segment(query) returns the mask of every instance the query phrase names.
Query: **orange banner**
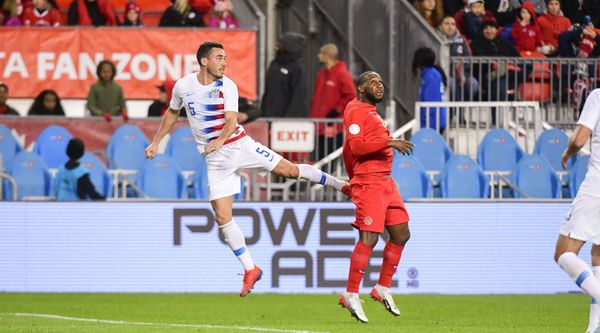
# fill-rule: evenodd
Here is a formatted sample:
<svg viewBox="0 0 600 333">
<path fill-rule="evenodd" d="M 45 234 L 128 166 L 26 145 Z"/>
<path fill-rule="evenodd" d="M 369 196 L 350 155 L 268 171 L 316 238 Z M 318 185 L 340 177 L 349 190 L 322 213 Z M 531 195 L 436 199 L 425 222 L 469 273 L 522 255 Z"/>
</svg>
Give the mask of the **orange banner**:
<svg viewBox="0 0 600 333">
<path fill-rule="evenodd" d="M 246 31 L 181 29 L 73 28 L 1 28 L 0 33 L 0 80 L 10 86 L 10 96 L 16 98 L 33 98 L 43 89 L 53 89 L 63 98 L 86 98 L 89 88 L 96 80 L 96 64 L 104 59 L 111 59 L 117 66 L 116 82 L 123 87 L 126 99 L 155 99 L 158 93 L 155 86 L 167 79 L 177 80 L 184 75 L 199 70 L 196 55 L 197 48 L 203 41 L 218 41 L 224 45 L 227 56 L 227 68 L 225 74 L 237 84 L 241 96 L 256 99 L 256 31 Z"/>
</svg>

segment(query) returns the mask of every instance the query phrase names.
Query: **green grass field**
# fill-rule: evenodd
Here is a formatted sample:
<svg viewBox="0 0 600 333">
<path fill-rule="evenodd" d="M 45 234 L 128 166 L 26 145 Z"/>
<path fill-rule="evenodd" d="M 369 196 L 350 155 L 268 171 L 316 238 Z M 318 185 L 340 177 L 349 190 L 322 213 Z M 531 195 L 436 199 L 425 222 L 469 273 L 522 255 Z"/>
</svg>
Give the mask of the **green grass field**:
<svg viewBox="0 0 600 333">
<path fill-rule="evenodd" d="M 545 332 L 570 332 L 583 333 L 587 325 L 589 301 L 587 297 L 575 294 L 553 295 L 500 295 L 496 296 L 396 295 L 396 302 L 402 312 L 401 317 L 394 317 L 383 309 L 382 305 L 363 296 L 365 311 L 371 322 L 362 324 L 351 318 L 348 311 L 337 306 L 337 295 L 300 295 L 252 294 L 242 299 L 233 294 L 58 294 L 0 293 L 0 332 L 39 333 L 72 333 L 121 332 L 125 333 L 160 332 L 333 332 L 404 332 L 408 333 L 461 332 Z"/>
</svg>

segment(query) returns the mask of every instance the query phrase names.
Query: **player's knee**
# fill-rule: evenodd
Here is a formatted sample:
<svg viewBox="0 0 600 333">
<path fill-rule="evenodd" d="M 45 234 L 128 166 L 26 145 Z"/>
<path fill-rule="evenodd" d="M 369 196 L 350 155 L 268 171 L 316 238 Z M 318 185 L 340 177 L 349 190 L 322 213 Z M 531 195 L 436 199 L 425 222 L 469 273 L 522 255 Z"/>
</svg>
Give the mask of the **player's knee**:
<svg viewBox="0 0 600 333">
<path fill-rule="evenodd" d="M 361 235 L 360 240 L 362 243 L 372 248 L 374 248 L 375 247 L 377 243 L 379 238 L 379 234 L 370 232 Z"/>
<path fill-rule="evenodd" d="M 407 231 L 394 235 L 390 235 L 390 241 L 395 244 L 398 245 L 402 245 L 402 246 L 406 244 L 410 238 L 410 231 L 406 230 Z"/>
<path fill-rule="evenodd" d="M 232 216 L 229 214 L 221 214 L 217 213 L 215 217 L 215 221 L 216 221 L 218 225 L 223 225 L 230 222 L 232 220 Z"/>
</svg>

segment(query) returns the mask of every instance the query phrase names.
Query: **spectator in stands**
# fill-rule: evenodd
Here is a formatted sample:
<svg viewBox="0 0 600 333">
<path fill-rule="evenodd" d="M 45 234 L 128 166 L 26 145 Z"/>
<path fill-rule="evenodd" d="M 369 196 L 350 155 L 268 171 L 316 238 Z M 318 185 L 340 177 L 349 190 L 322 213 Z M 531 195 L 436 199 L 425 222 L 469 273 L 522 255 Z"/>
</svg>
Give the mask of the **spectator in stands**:
<svg viewBox="0 0 600 333">
<path fill-rule="evenodd" d="M 9 89 L 8 85 L 5 84 L 0 82 L 0 115 L 19 115 L 19 113 L 14 109 L 8 105 L 6 103 L 7 100 L 9 95 Z"/>
<path fill-rule="evenodd" d="M 468 0 L 468 5 L 469 11 L 464 13 L 464 35 L 470 40 L 474 40 L 480 38 L 482 29 L 481 29 L 484 18 L 488 20 L 495 19 L 495 18 L 488 17 L 492 14 L 485 10 L 484 0 Z"/>
<path fill-rule="evenodd" d="M 449 15 L 453 16 L 459 11 L 464 8 L 465 4 L 465 0 L 445 0 L 443 6 L 445 15 Z"/>
<path fill-rule="evenodd" d="M 511 4 L 512 8 L 520 8 L 526 3 L 531 3 L 531 4 L 533 8 L 533 12 L 538 15 L 542 15 L 546 13 L 546 1 L 548 0 L 511 0 Z"/>
<path fill-rule="evenodd" d="M 454 94 L 453 99 L 457 101 L 472 100 L 475 95 L 476 97 L 478 90 L 478 82 L 472 75 L 471 66 L 468 64 L 460 64 L 460 63 L 455 66 L 454 80 L 449 83 Z M 445 16 L 436 31 L 445 43 L 448 43 L 450 47 L 450 55 L 453 56 L 464 57 L 473 55 L 467 42 L 457 29 L 455 20 L 453 16 Z"/>
<path fill-rule="evenodd" d="M 103 60 L 98 64 L 97 69 L 98 82 L 94 83 L 91 87 L 87 97 L 87 107 L 93 116 L 103 116 L 106 121 L 110 122 L 113 116 L 121 115 L 124 121 L 129 120 L 125 102 L 124 94 L 122 89 L 114 80 L 116 73 L 116 66 L 110 60 Z"/>
<path fill-rule="evenodd" d="M 33 5 L 35 6 L 28 8 L 26 8 L 23 14 L 23 24 L 26 26 L 49 26 L 56 27 L 62 25 L 62 18 L 60 13 L 58 9 L 54 8 L 48 0 L 34 0 Z"/>
<path fill-rule="evenodd" d="M 67 21 L 68 25 L 72 26 L 76 25 L 83 26 L 118 26 L 118 21 L 114 5 L 111 0 L 73 0 L 69 7 Z"/>
<path fill-rule="evenodd" d="M 217 0 L 213 8 L 209 13 L 207 19 L 208 23 L 207 26 L 211 28 L 228 29 L 239 28 L 240 26 L 238 19 L 233 12 L 233 4 L 231 0 Z"/>
<path fill-rule="evenodd" d="M 238 106 L 239 110 L 238 117 L 238 123 L 243 124 L 251 122 L 258 118 L 260 116 L 261 112 L 256 106 L 253 101 L 241 96 L 240 96 L 238 100 Z"/>
<path fill-rule="evenodd" d="M 346 106 L 352 99 L 356 98 L 356 90 L 354 82 L 351 75 L 348 70 L 345 62 L 338 58 L 339 52 L 336 44 L 325 44 L 320 49 L 318 56 L 319 61 L 323 66 L 319 72 L 317 73 L 309 117 L 314 118 L 343 118 L 343 112 Z M 339 126 L 329 126 L 325 123 L 320 123 L 317 130 L 319 135 L 318 140 L 317 160 L 321 159 L 333 150 L 343 145 L 343 125 L 341 122 Z"/>
<path fill-rule="evenodd" d="M 443 5 L 441 0 L 417 0 L 415 4 L 415 8 L 429 25 L 434 28 L 440 23 L 442 18 L 444 14 L 443 10 Z"/>
<path fill-rule="evenodd" d="M 537 21 L 540 29 L 543 46 L 542 45 L 541 51 L 543 54 L 551 56 L 556 54 L 558 50 L 558 37 L 561 33 L 566 31 L 570 28 L 571 24 L 570 20 L 568 18 L 561 15 L 561 4 L 560 0 L 549 0 L 547 3 L 547 13 L 544 15 L 539 17 Z"/>
<path fill-rule="evenodd" d="M 531 52 L 541 52 L 542 42 L 540 30 L 536 23 L 537 19 L 532 2 L 524 2 L 521 7 L 514 23 L 512 27 L 512 35 L 516 49 L 520 52 L 530 51 Z"/>
<path fill-rule="evenodd" d="M 507 91 L 514 88 L 515 81 L 514 78 L 515 72 L 520 70 L 520 69 L 510 65 L 506 62 L 501 62 L 497 63 L 493 62 L 474 67 L 474 73 L 481 73 L 480 84 L 480 89 L 488 94 L 486 99 L 493 101 L 502 101 L 507 99 Z M 520 55 L 512 43 L 498 38 L 498 26 L 496 22 L 491 20 L 487 20 L 483 22 L 483 36 L 471 44 L 472 51 L 474 56 L 497 57 L 520 57 Z M 484 82 L 488 85 L 482 86 Z"/>
<path fill-rule="evenodd" d="M 89 170 L 82 166 L 79 161 L 85 153 L 85 146 L 83 141 L 78 138 L 73 138 L 68 143 L 66 152 L 69 159 L 65 165 L 59 168 L 54 180 L 54 189 L 57 200 L 62 201 L 70 201 L 91 199 L 98 200 L 102 200 L 106 198 L 97 192 L 91 180 Z"/>
<path fill-rule="evenodd" d="M 585 15 L 590 16 L 595 27 L 600 27 L 600 1 L 596 0 L 583 0 L 582 8 L 583 10 L 583 15 Z"/>
<path fill-rule="evenodd" d="M 196 11 L 202 15 L 204 15 L 208 14 L 211 9 L 213 8 L 214 4 L 214 0 L 189 0 L 190 4 Z"/>
<path fill-rule="evenodd" d="M 172 91 L 176 81 L 170 80 L 165 80 L 162 84 L 157 86 L 159 90 L 159 95 L 158 99 L 153 101 L 148 110 L 148 117 L 161 117 L 166 111 L 169 105 L 172 95 Z M 186 113 L 184 107 L 180 111 L 180 116 L 186 117 Z"/>
<path fill-rule="evenodd" d="M 582 22 L 584 17 L 582 5 L 582 1 L 580 0 L 573 1 L 571 0 L 561 1 L 561 8 L 564 16 L 568 18 L 572 23 L 578 23 Z"/>
<path fill-rule="evenodd" d="M 28 116 L 65 116 L 65 114 L 59 97 L 55 91 L 53 90 L 46 89 L 36 96 L 28 112 Z"/>
<path fill-rule="evenodd" d="M 431 102 L 439 102 L 444 101 L 444 92 L 447 85 L 447 79 L 446 75 L 441 67 L 435 63 L 436 59 L 435 51 L 427 47 L 421 47 L 415 51 L 412 63 L 412 73 L 415 78 L 419 73 L 421 80 L 418 101 Z M 420 118 L 420 126 L 434 129 L 438 129 L 442 134 L 446 126 L 446 107 L 440 108 L 429 108 L 429 111 L 422 107 Z"/>
<path fill-rule="evenodd" d="M 2 11 L 4 12 L 4 16 L 3 25 L 6 26 L 21 26 L 22 22 L 20 18 L 22 7 L 16 0 L 5 0 L 2 6 Z"/>
<path fill-rule="evenodd" d="M 286 32 L 279 40 L 276 46 L 276 57 L 270 64 L 266 76 L 265 91 L 262 100 L 261 109 L 263 117 L 306 117 L 308 114 L 304 101 L 306 94 L 306 85 L 304 75 L 304 71 L 298 60 L 305 43 L 306 37 L 300 34 L 292 32 Z"/>
<path fill-rule="evenodd" d="M 463 36 L 467 37 L 465 22 L 465 15 L 471 11 L 470 5 L 480 1 L 483 5 L 483 0 L 469 1 L 471 0 L 464 0 L 465 4 L 464 8 L 460 10 L 454 15 L 457 27 L 459 31 Z M 493 13 L 488 10 L 484 10 L 484 14 L 482 20 L 496 20 Z M 511 23 L 512 21 L 512 15 L 511 17 Z M 471 39 L 473 38 L 468 38 Z"/>
<path fill-rule="evenodd" d="M 167 8 L 160 20 L 159 26 L 164 27 L 200 27 L 204 26 L 203 16 L 194 8 L 189 4 L 189 0 L 174 0 L 173 5 Z"/>
<path fill-rule="evenodd" d="M 122 26 L 131 27 L 138 27 L 143 26 L 141 18 L 141 8 L 135 1 L 131 1 L 126 4 L 125 9 L 125 16 Z"/>
<path fill-rule="evenodd" d="M 507 25 L 513 26 L 515 15 L 516 10 L 522 5 L 518 4 L 517 7 L 513 7 L 512 3 L 508 0 L 485 0 L 485 7 L 493 16 L 497 21 L 499 26 L 503 27 Z"/>
<path fill-rule="evenodd" d="M 576 57 L 583 58 L 596 58 L 600 56 L 600 47 L 598 47 L 600 41 L 600 37 L 596 31 L 590 17 L 586 16 L 584 19 L 583 25 L 574 25 L 571 30 L 569 30 L 560 34 L 558 39 L 559 43 L 559 54 L 561 57 L 572 58 Z"/>
</svg>

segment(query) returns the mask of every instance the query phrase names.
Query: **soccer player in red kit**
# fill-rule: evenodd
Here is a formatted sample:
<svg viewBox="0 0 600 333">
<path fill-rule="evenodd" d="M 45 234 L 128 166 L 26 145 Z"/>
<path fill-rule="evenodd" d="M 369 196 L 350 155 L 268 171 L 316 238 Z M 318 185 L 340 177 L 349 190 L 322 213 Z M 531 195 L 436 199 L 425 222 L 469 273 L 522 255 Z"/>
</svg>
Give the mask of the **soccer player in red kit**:
<svg viewBox="0 0 600 333">
<path fill-rule="evenodd" d="M 384 249 L 381 270 L 378 282 L 371 292 L 371 297 L 383 304 L 389 312 L 397 316 L 401 314 L 394 302 L 390 287 L 404 247 L 410 236 L 408 225 L 409 218 L 402 199 L 391 175 L 394 148 L 404 154 L 411 153 L 413 144 L 405 140 L 392 138 L 382 119 L 377 113 L 376 104 L 383 99 L 384 87 L 380 75 L 375 72 L 369 71 L 360 75 L 357 84 L 359 97 L 349 102 L 344 111 L 344 125 L 346 136 L 343 148 L 344 163 L 350 178 L 350 196 L 356 206 L 355 219 L 353 226 L 359 230 L 359 239 L 351 255 L 349 274 L 346 291 L 340 296 L 340 305 L 348 309 L 353 316 L 362 322 L 369 322 L 362 308 L 358 292 L 360 284 L 367 267 L 371 253 L 384 229 L 388 230 L 390 237 Z"/>
</svg>

